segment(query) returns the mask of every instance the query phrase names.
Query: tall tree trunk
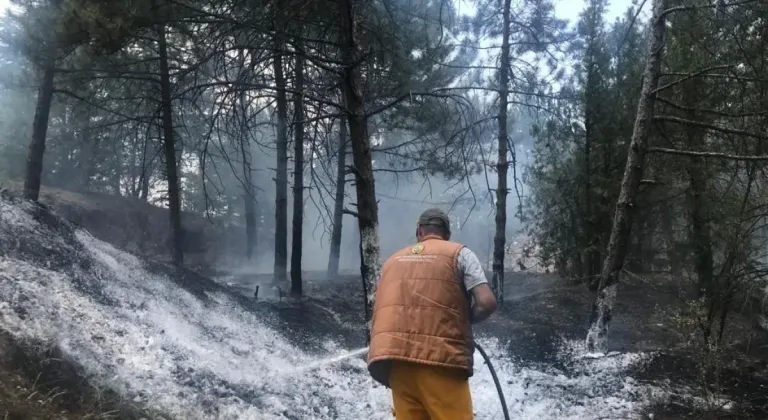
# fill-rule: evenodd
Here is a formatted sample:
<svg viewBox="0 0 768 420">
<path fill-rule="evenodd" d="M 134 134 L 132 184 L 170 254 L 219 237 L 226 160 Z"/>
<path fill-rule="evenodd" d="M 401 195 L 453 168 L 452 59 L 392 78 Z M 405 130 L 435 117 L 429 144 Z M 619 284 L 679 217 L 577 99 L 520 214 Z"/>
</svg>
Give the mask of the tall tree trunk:
<svg viewBox="0 0 768 420">
<path fill-rule="evenodd" d="M 183 235 L 181 223 L 181 205 L 180 188 L 177 167 L 177 157 L 175 144 L 171 102 L 171 84 L 168 63 L 167 44 L 165 26 L 161 24 L 157 29 L 160 65 L 163 138 L 164 154 L 166 162 L 166 175 L 168 186 L 169 209 L 171 233 L 170 242 L 170 250 L 175 266 L 183 266 Z"/>
<path fill-rule="evenodd" d="M 588 1 L 585 19 L 587 28 L 587 47 L 584 63 L 584 69 L 586 73 L 584 101 L 584 120 L 585 132 L 584 155 L 584 191 L 582 208 L 584 212 L 581 218 L 580 246 L 583 253 L 583 265 L 590 290 L 597 290 L 601 263 L 600 254 L 600 242 L 601 237 L 599 227 L 597 209 L 593 195 L 593 166 L 603 145 L 599 140 L 605 137 L 599 130 L 601 126 L 598 97 L 603 94 L 601 87 L 601 76 L 599 68 L 602 19 L 604 4 L 602 0 Z"/>
<path fill-rule="evenodd" d="M 129 194 L 131 197 L 138 198 L 140 187 L 139 154 L 139 144 L 138 135 L 136 132 L 131 140 L 130 155 L 130 189 Z"/>
<path fill-rule="evenodd" d="M 697 276 L 699 297 L 704 296 L 711 288 L 714 275 L 714 262 L 712 248 L 712 239 L 706 213 L 706 183 L 703 162 L 696 158 L 691 158 L 687 169 L 690 183 L 688 194 L 691 228 L 691 234 L 690 239 L 694 254 L 694 263 Z M 696 150 L 690 146 L 688 150 Z M 687 130 L 694 130 L 692 127 Z"/>
<path fill-rule="evenodd" d="M 644 160 L 653 117 L 656 94 L 660 73 L 665 31 L 664 0 L 653 0 L 653 8 L 651 32 L 648 43 L 648 58 L 643 75 L 643 83 L 638 105 L 636 119 L 630 144 L 619 196 L 617 201 L 608 249 L 600 278 L 598 294 L 591 313 L 589 331 L 587 335 L 587 348 L 591 351 L 604 351 L 616 296 L 620 273 L 625 259 L 637 193 L 644 169 Z"/>
<path fill-rule="evenodd" d="M 582 230 L 581 235 L 586 241 L 581 241 L 581 246 L 585 245 L 583 266 L 590 290 L 597 290 L 598 286 L 599 274 L 601 260 L 599 247 L 600 237 L 594 201 L 592 197 L 592 157 L 593 141 L 595 137 L 596 112 L 595 107 L 595 101 L 592 97 L 595 93 L 589 93 L 586 99 L 585 122 L 584 169 L 585 173 L 584 198 L 584 213 L 582 217 Z M 589 73 L 587 81 L 588 89 L 592 89 L 597 83 L 592 64 L 588 62 Z"/>
<path fill-rule="evenodd" d="M 78 106 L 76 116 L 77 138 L 80 145 L 80 152 L 77 157 L 78 161 L 77 185 L 79 191 L 85 192 L 89 191 L 92 177 L 95 171 L 95 149 L 90 125 L 91 115 L 89 110 Z"/>
<path fill-rule="evenodd" d="M 93 177 L 96 171 L 95 157 L 96 153 L 96 145 L 89 128 L 87 127 L 83 130 L 83 134 L 81 140 L 83 144 L 83 154 L 82 159 L 83 159 L 80 176 L 81 177 L 80 188 L 83 191 L 90 191 Z"/>
<path fill-rule="evenodd" d="M 253 185 L 253 180 L 251 162 L 250 144 L 247 135 L 247 124 L 246 107 L 244 97 L 244 93 L 241 93 L 241 109 L 243 113 L 241 116 L 243 119 L 240 130 L 243 135 L 241 139 L 242 167 L 244 187 L 244 192 L 243 196 L 244 204 L 244 214 L 246 229 L 246 255 L 249 262 L 252 258 L 256 247 L 256 228 L 255 205 L 255 189 Z"/>
<path fill-rule="evenodd" d="M 245 214 L 244 214 L 246 229 L 246 256 L 249 261 L 252 260 L 256 248 L 257 240 L 255 194 L 251 172 L 250 161 L 244 161 L 243 164 L 244 179 L 245 185 L 244 190 L 244 206 Z"/>
<path fill-rule="evenodd" d="M 154 157 L 150 160 L 150 155 L 154 156 L 154 154 L 149 152 L 150 145 L 154 146 L 150 134 L 153 128 L 149 126 L 146 132 L 142 148 L 142 153 L 140 183 L 140 199 L 144 201 L 149 201 L 149 187 L 153 166 Z"/>
<path fill-rule="evenodd" d="M 689 179 L 689 188 L 687 192 L 687 198 L 689 209 L 690 225 L 691 229 L 689 239 L 693 252 L 698 285 L 698 296 L 703 297 L 707 292 L 717 294 L 717 291 L 710 290 L 714 276 L 714 261 L 712 247 L 712 241 L 707 212 L 708 201 L 706 196 L 707 184 L 705 162 L 697 158 L 690 158 L 686 169 Z M 685 83 L 682 88 L 683 102 L 689 109 L 686 113 L 686 118 L 691 121 L 697 121 L 702 119 L 694 110 L 700 103 L 699 86 L 691 83 Z M 696 127 L 690 126 L 685 128 L 687 150 L 701 149 L 700 144 L 706 137 L 706 130 Z"/>
<path fill-rule="evenodd" d="M 275 57 L 273 63 L 273 68 L 277 92 L 277 145 L 277 167 L 275 180 L 276 184 L 275 207 L 275 226 L 274 277 L 276 282 L 283 284 L 287 279 L 287 181 L 288 177 L 287 160 L 288 137 L 287 128 L 287 110 L 286 85 L 283 70 L 282 55 L 283 43 L 277 40 L 275 47 Z"/>
<path fill-rule="evenodd" d="M 147 162 L 148 154 L 148 145 L 152 142 L 149 138 L 149 131 L 144 141 L 142 156 L 142 166 L 140 180 L 140 199 L 144 201 L 149 201 L 149 191 L 150 179 L 152 170 L 151 168 L 152 162 Z"/>
<path fill-rule="evenodd" d="M 584 171 L 584 194 L 583 198 L 584 202 L 583 206 L 584 212 L 581 219 L 580 246 L 585 247 L 583 250 L 583 265 L 586 269 L 586 276 L 589 287 L 596 290 L 597 286 L 593 264 L 593 255 L 592 251 L 593 239 L 595 235 L 594 228 L 594 221 L 592 215 L 593 211 L 593 207 L 590 201 L 591 191 L 591 158 L 592 120 L 589 100 L 588 99 L 586 105 L 585 120 Z M 589 77 L 587 81 L 587 86 L 589 86 Z"/>
<path fill-rule="evenodd" d="M 366 124 L 365 106 L 360 87 L 361 83 L 359 67 L 362 58 L 356 39 L 356 23 L 352 0 L 339 0 L 341 28 L 341 52 L 344 70 L 342 84 L 345 96 L 345 105 L 352 150 L 356 183 L 358 222 L 360 233 L 361 275 L 364 289 L 365 303 L 365 315 L 369 328 L 375 296 L 375 289 L 380 270 L 380 253 L 378 229 L 378 210 L 375 191 L 371 146 Z"/>
<path fill-rule="evenodd" d="M 327 273 L 327 278 L 330 279 L 337 277 L 339 270 L 340 251 L 342 236 L 343 219 L 344 199 L 346 172 L 347 122 L 343 116 L 339 121 L 339 142 L 337 150 L 337 173 L 332 232 L 329 259 Z"/>
<path fill-rule="evenodd" d="M 38 201 L 43 168 L 43 162 L 46 144 L 46 139 L 54 88 L 55 62 L 55 58 L 50 56 L 45 63 L 42 69 L 41 83 L 38 90 L 38 94 L 32 130 L 32 137 L 29 145 L 24 186 L 24 197 L 30 200 Z"/>
<path fill-rule="evenodd" d="M 249 129 L 248 124 L 248 103 L 246 100 L 246 89 L 240 89 L 238 96 L 240 124 L 239 122 L 240 147 L 242 160 L 243 191 L 246 244 L 246 256 L 249 261 L 252 259 L 256 246 L 256 239 L 255 194 L 255 189 L 253 183 L 253 171 L 251 165 L 251 151 L 248 133 Z M 245 53 L 242 49 L 238 51 L 240 70 L 239 81 L 244 81 L 246 73 Z"/>
<path fill-rule="evenodd" d="M 124 170 L 124 166 L 122 160 L 118 159 L 115 162 L 115 169 L 111 175 L 110 181 L 114 196 L 120 197 L 122 196 L 121 185 L 121 181 L 123 176 Z M 122 150 L 120 150 L 119 154 L 122 154 Z M 118 146 L 122 149 L 122 145 Z"/>
<path fill-rule="evenodd" d="M 510 47 L 509 41 L 510 35 L 510 24 L 511 0 L 504 0 L 502 43 L 499 76 L 498 146 L 498 157 L 497 168 L 498 180 L 496 196 L 496 203 L 494 248 L 492 285 L 500 306 L 503 305 L 504 293 L 504 267 L 506 236 L 507 203 L 508 188 L 507 183 L 508 165 L 508 143 L 507 114 L 509 87 Z"/>
<path fill-rule="evenodd" d="M 303 151 L 304 145 L 304 115 L 303 111 L 304 103 L 303 99 L 304 77 L 304 59 L 296 54 L 295 69 L 295 81 L 294 85 L 296 92 L 294 96 L 294 175 L 293 198 L 292 238 L 291 261 L 291 296 L 298 297 L 302 295 L 302 254 L 303 222 L 303 208 L 304 200 L 303 195 L 304 155 Z"/>
<path fill-rule="evenodd" d="M 581 228 L 579 216 L 575 207 L 569 210 L 570 222 L 568 226 L 569 232 L 567 236 L 569 238 L 568 243 L 568 260 L 566 264 L 561 264 L 566 268 L 556 270 L 562 273 L 570 272 L 572 277 L 581 280 L 585 277 L 586 269 L 584 266 L 585 262 L 581 252 L 581 248 L 582 243 L 581 238 Z"/>
</svg>

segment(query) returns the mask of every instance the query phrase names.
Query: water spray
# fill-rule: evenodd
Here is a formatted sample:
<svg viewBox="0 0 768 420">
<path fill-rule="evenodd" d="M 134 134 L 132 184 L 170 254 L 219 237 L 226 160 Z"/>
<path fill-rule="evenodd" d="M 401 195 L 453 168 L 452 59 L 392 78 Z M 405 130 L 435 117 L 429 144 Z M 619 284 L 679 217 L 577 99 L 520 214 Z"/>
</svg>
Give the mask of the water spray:
<svg viewBox="0 0 768 420">
<path fill-rule="evenodd" d="M 504 416 L 504 420 L 510 420 L 510 418 L 505 398 L 498 377 L 489 357 L 482 347 L 477 343 L 475 343 L 475 347 L 483 358 L 485 363 L 488 367 L 495 385 L 502 407 L 502 411 Z M 368 346 L 339 356 L 317 362 L 308 366 L 301 368 L 303 370 L 313 369 L 325 365 L 341 361 L 351 357 L 364 354 L 368 352 Z"/>
</svg>

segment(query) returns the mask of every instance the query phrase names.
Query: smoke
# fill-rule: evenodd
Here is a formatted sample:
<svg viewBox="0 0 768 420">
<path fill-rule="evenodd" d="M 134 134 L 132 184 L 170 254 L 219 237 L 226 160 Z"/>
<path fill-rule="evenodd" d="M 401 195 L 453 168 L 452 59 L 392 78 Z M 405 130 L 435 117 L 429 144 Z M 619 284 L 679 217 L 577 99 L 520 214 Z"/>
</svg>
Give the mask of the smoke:
<svg viewBox="0 0 768 420">
<path fill-rule="evenodd" d="M 452 220 L 452 239 L 463 243 L 475 251 L 483 261 L 489 261 L 495 229 L 495 190 L 497 183 L 494 167 L 495 155 L 487 157 L 486 168 L 461 180 L 450 179 L 442 175 L 425 175 L 418 172 L 398 172 L 387 170 L 385 163 L 374 161 L 376 191 L 378 203 L 380 245 L 382 258 L 386 258 L 397 250 L 415 241 L 416 219 L 426 208 L 437 207 L 447 212 Z M 324 156 L 312 156 L 305 151 L 305 188 L 303 251 L 303 271 L 324 271 L 327 267 L 330 250 L 330 235 L 334 203 L 336 170 L 335 151 L 330 159 Z M 252 150 L 257 209 L 262 222 L 260 230 L 256 258 L 246 263 L 240 258 L 238 272 L 269 273 L 273 270 L 274 206 L 276 153 L 270 142 L 269 133 L 253 144 Z M 340 255 L 340 269 L 344 271 L 357 271 L 360 263 L 357 218 L 346 213 L 343 218 L 342 241 Z M 517 158 L 516 172 L 520 194 L 524 196 L 526 187 L 522 182 L 524 169 L 527 164 L 527 150 L 531 147 L 530 124 L 527 120 L 513 126 Z M 507 200 L 507 240 L 513 240 L 523 227 L 517 214 L 519 200 L 514 188 L 513 173 L 511 169 L 508 176 L 509 194 Z M 293 159 L 289 156 L 288 236 L 290 259 L 293 200 L 292 189 Z M 345 185 L 345 209 L 355 211 L 356 194 L 352 182 Z M 242 189 L 238 181 L 228 189 Z M 237 255 L 227 261 L 238 261 Z M 238 203 L 239 212 L 243 203 Z"/>
</svg>

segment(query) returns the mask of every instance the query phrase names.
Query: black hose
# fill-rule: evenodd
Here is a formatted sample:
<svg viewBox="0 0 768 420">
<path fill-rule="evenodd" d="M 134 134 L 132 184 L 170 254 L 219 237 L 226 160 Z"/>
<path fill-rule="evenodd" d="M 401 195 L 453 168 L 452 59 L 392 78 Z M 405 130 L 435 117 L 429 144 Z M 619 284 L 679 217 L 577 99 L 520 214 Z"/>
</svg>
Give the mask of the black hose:
<svg viewBox="0 0 768 420">
<path fill-rule="evenodd" d="M 504 418 L 506 420 L 510 420 L 507 405 L 501 387 L 500 383 L 495 370 L 487 354 L 479 344 L 475 343 L 475 346 L 482 356 L 489 369 L 493 379 L 501 402 Z"/>
</svg>

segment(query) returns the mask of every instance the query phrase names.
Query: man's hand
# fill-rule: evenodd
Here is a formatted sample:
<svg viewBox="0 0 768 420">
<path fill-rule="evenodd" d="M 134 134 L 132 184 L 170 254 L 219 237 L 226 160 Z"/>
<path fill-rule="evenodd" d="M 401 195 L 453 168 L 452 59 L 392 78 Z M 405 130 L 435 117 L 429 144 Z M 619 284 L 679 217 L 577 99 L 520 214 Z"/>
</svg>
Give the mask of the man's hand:
<svg viewBox="0 0 768 420">
<path fill-rule="evenodd" d="M 487 319 L 497 308 L 497 301 L 489 284 L 483 283 L 471 289 L 471 292 L 474 298 L 474 304 L 471 309 L 472 313 L 472 323 L 478 323 Z"/>
</svg>

